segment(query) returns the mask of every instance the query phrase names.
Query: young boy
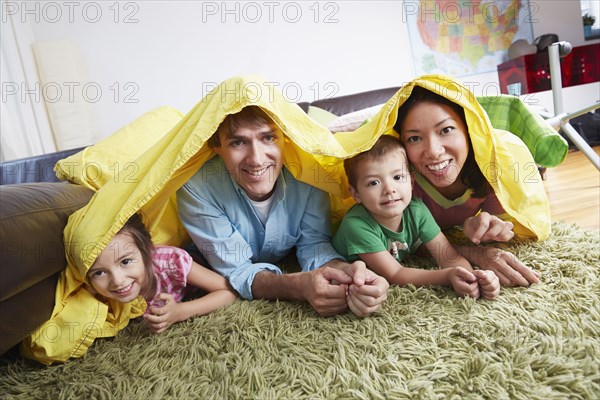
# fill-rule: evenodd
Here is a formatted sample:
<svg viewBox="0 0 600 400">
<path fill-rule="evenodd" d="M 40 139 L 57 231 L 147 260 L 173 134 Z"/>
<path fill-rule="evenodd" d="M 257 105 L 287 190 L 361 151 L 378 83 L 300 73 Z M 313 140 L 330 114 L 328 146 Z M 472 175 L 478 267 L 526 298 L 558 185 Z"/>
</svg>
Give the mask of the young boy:
<svg viewBox="0 0 600 400">
<path fill-rule="evenodd" d="M 357 203 L 346 214 L 333 240 L 334 248 L 350 261 L 363 260 L 370 269 L 386 278 L 389 282 L 401 285 L 412 284 L 416 286 L 435 285 L 452 286 L 458 295 L 476 298 L 482 296 L 489 300 L 498 297 L 500 287 L 498 277 L 491 271 L 473 270 L 468 261 L 457 253 L 435 222 L 431 214 L 421 200 L 412 198 L 412 187 L 406 153 L 399 139 L 389 135 L 383 135 L 371 149 L 344 161 L 344 167 L 349 181 L 351 195 Z M 423 243 L 441 269 L 427 270 L 403 267 L 400 262 L 405 254 L 414 253 Z"/>
</svg>

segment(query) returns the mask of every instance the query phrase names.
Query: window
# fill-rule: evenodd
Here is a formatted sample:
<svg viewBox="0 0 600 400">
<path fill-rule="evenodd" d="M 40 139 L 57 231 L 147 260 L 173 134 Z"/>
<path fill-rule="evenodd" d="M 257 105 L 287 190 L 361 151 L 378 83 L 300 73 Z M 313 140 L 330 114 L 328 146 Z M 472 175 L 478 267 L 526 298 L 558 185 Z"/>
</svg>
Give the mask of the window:
<svg viewBox="0 0 600 400">
<path fill-rule="evenodd" d="M 600 38 L 600 1 L 596 0 L 580 0 L 581 10 L 582 16 L 587 14 L 595 18 L 594 24 L 590 27 L 584 27 L 584 38 L 587 40 L 593 39 Z"/>
</svg>

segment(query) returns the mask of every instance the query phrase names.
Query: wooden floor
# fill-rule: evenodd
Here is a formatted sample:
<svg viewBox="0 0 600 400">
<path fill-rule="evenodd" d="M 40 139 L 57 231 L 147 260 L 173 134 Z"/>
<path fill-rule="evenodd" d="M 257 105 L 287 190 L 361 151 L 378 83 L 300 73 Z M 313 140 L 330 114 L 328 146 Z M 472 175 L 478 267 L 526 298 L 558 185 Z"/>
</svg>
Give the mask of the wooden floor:
<svg viewBox="0 0 600 400">
<path fill-rule="evenodd" d="M 570 151 L 566 159 L 561 165 L 547 170 L 544 183 L 550 203 L 552 219 L 556 221 L 563 221 L 576 224 L 585 229 L 600 231 L 600 173 L 581 151 Z M 593 148 L 600 155 L 600 146 Z"/>
</svg>

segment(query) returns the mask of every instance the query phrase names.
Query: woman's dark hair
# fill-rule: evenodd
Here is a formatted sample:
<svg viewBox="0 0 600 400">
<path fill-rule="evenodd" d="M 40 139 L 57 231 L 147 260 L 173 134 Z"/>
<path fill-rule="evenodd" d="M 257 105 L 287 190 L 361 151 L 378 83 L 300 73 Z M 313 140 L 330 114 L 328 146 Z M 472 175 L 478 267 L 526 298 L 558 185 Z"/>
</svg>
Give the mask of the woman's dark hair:
<svg viewBox="0 0 600 400">
<path fill-rule="evenodd" d="M 142 216 L 139 212 L 132 215 L 123 226 L 118 233 L 123 233 L 129 235 L 133 240 L 136 246 L 140 251 L 144 264 L 146 276 L 146 284 L 142 288 L 140 294 L 147 300 L 154 298 L 156 287 L 156 279 L 154 272 L 152 257 L 152 251 L 153 245 L 151 236 L 142 219 Z"/>
<path fill-rule="evenodd" d="M 463 107 L 452 101 L 427 89 L 415 85 L 409 98 L 399 107 L 397 120 L 394 129 L 401 138 L 401 129 L 405 119 L 410 110 L 416 105 L 422 102 L 426 102 L 448 106 L 460 117 L 465 127 L 468 128 Z M 467 157 L 464 165 L 460 173 L 461 182 L 468 188 L 473 190 L 473 197 L 480 198 L 484 197 L 490 192 L 491 188 L 476 162 L 473 147 L 470 137 L 467 131 L 467 137 L 469 148 Z"/>
</svg>

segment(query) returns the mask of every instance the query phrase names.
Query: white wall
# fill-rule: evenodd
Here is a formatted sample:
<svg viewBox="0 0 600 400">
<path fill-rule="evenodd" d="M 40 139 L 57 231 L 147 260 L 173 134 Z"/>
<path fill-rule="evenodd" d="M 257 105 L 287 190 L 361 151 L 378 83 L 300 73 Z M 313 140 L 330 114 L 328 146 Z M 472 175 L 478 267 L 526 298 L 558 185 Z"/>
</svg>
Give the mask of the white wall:
<svg viewBox="0 0 600 400">
<path fill-rule="evenodd" d="M 160 105 L 171 105 L 185 113 L 207 93 L 207 89 L 231 76 L 248 73 L 259 73 L 277 84 L 291 101 L 309 100 L 397 85 L 412 78 L 412 64 L 406 47 L 408 43 L 406 29 L 398 21 L 402 13 L 402 4 L 394 2 L 345 1 L 341 2 L 260 2 L 138 1 L 120 4 L 118 22 L 114 23 L 115 9 L 112 2 L 100 3 L 103 15 L 98 23 L 88 23 L 82 16 L 83 8 L 74 14 L 74 22 L 49 23 L 43 20 L 33 25 L 34 36 L 40 41 L 70 38 L 78 42 L 87 61 L 91 79 L 100 85 L 104 95 L 97 105 L 103 132 L 109 133 L 146 111 Z M 127 15 L 138 21 L 124 24 Z"/>
<path fill-rule="evenodd" d="M 106 136 L 146 111 L 161 105 L 171 105 L 185 113 L 206 94 L 207 88 L 231 76 L 246 73 L 258 73 L 277 83 L 291 101 L 311 100 L 391 86 L 398 86 L 414 77 L 408 34 L 405 26 L 402 1 L 271 1 L 241 2 L 206 1 L 14 2 L 3 1 L 19 8 L 14 16 L 30 22 L 35 41 L 71 39 L 80 46 L 95 88 L 100 88 L 102 95 L 94 104 L 99 118 L 101 136 Z M 557 33 L 561 39 L 580 45 L 593 42 L 584 42 L 578 0 L 531 1 L 534 37 L 544 33 Z M 575 88 L 576 94 L 570 98 L 571 89 L 565 89 L 567 104 L 576 105 L 578 101 L 588 104 L 598 99 L 599 85 L 585 85 Z M 464 78 L 476 88 L 491 82 L 498 86 L 497 72 Z M 534 100 L 551 107 L 550 91 L 536 96 Z"/>
</svg>

